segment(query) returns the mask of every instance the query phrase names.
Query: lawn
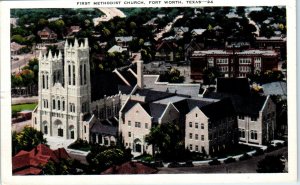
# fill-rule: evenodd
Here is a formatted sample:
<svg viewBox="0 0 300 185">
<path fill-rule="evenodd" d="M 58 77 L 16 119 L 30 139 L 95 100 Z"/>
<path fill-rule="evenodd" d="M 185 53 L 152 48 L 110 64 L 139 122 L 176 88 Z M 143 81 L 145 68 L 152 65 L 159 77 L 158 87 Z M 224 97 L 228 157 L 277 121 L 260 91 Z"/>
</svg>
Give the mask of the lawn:
<svg viewBox="0 0 300 185">
<path fill-rule="evenodd" d="M 25 110 L 33 110 L 37 105 L 37 103 L 33 103 L 29 104 L 24 104 L 12 105 L 12 111 L 15 112 L 19 112 Z"/>
</svg>

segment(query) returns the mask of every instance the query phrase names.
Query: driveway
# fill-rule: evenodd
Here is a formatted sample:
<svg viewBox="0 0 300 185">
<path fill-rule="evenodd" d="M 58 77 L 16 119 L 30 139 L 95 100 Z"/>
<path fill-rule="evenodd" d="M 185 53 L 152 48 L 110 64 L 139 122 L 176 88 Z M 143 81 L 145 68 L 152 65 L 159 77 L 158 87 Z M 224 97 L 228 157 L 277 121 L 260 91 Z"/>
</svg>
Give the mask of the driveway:
<svg viewBox="0 0 300 185">
<path fill-rule="evenodd" d="M 260 156 L 253 157 L 250 159 L 243 161 L 238 161 L 231 163 L 227 164 L 223 164 L 211 166 L 209 165 L 205 165 L 190 167 L 166 168 L 168 167 L 159 168 L 159 174 L 175 174 L 202 173 L 256 173 L 257 163 L 267 155 L 278 155 L 276 154 L 286 155 L 287 153 L 287 147 L 283 147 L 283 148 L 265 154 Z"/>
</svg>

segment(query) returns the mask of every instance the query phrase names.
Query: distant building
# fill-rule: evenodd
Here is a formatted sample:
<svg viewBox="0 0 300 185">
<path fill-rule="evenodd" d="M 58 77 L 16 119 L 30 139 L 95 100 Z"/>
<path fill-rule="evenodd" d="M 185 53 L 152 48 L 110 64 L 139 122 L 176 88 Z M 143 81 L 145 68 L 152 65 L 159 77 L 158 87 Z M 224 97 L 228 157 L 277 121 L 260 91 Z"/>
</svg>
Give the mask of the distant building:
<svg viewBox="0 0 300 185">
<path fill-rule="evenodd" d="M 47 27 L 46 26 L 43 30 L 39 31 L 38 30 L 38 35 L 42 41 L 43 42 L 53 42 L 57 40 L 57 34 L 49 28 Z"/>
<path fill-rule="evenodd" d="M 135 162 L 129 161 L 131 162 L 127 162 L 120 165 L 113 166 L 109 168 L 100 174 L 103 174 L 101 175 L 118 174 L 154 174 L 158 172 L 158 170 L 154 168 L 148 166 L 140 162 Z"/>
<path fill-rule="evenodd" d="M 63 159 L 68 159 L 70 158 L 68 154 L 64 148 L 60 148 L 56 150 L 52 150 L 45 145 L 44 144 L 40 144 L 34 148 L 30 151 L 26 151 L 22 150 L 14 156 L 12 158 L 12 169 L 13 175 L 34 175 L 43 174 L 43 167 L 49 162 L 58 163 Z"/>
<path fill-rule="evenodd" d="M 27 46 L 23 45 L 21 45 L 15 42 L 13 42 L 10 44 L 11 50 L 11 55 L 16 55 L 21 54 L 21 49 Z"/>
<path fill-rule="evenodd" d="M 161 61 L 174 61 L 175 53 L 175 49 L 178 47 L 177 44 L 171 41 L 163 41 L 157 45 L 156 50 L 155 59 Z"/>
<path fill-rule="evenodd" d="M 256 37 L 255 43 L 258 48 L 261 49 L 275 50 L 278 54 L 279 59 L 283 59 L 286 58 L 286 51 L 287 53 L 286 42 L 287 41 L 286 37 L 279 36 L 276 36 L 268 38 L 266 37 Z"/>
<path fill-rule="evenodd" d="M 129 42 L 130 44 L 133 40 L 133 37 L 131 36 L 125 36 L 123 37 L 115 37 L 116 44 L 121 47 L 127 47 L 129 46 Z"/>
<path fill-rule="evenodd" d="M 120 46 L 116 45 L 113 46 L 106 52 L 111 53 L 115 53 L 113 52 L 121 53 L 128 50 L 126 49 L 128 48 L 124 48 Z"/>
<path fill-rule="evenodd" d="M 217 67 L 221 73 L 225 76 L 230 77 L 245 77 L 250 74 L 254 74 L 256 72 L 264 72 L 268 70 L 278 70 L 278 53 L 273 50 L 258 50 L 252 49 L 244 50 L 238 51 L 240 50 L 231 49 L 233 50 L 210 50 L 194 51 L 190 57 L 191 63 L 191 79 L 198 80 L 203 79 L 203 70 L 212 67 Z"/>
</svg>

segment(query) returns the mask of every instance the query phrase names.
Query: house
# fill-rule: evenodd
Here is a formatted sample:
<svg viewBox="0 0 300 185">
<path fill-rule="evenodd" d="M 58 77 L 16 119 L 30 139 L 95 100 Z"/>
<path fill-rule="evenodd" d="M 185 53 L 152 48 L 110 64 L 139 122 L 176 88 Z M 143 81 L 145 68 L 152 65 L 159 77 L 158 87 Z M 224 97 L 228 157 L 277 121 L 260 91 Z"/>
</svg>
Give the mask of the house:
<svg viewBox="0 0 300 185">
<path fill-rule="evenodd" d="M 154 168 L 148 166 L 140 162 L 135 162 L 129 161 L 131 162 L 127 162 L 120 165 L 113 166 L 109 168 L 103 172 L 102 171 L 101 175 L 118 174 L 154 174 L 158 172 L 158 170 Z"/>
<path fill-rule="evenodd" d="M 81 30 L 80 26 L 70 26 L 68 29 L 66 38 L 74 38 L 77 33 Z"/>
<path fill-rule="evenodd" d="M 116 45 L 122 47 L 127 47 L 129 46 L 129 42 L 130 44 L 133 40 L 133 37 L 131 36 L 125 36 L 123 37 L 115 37 Z"/>
<path fill-rule="evenodd" d="M 108 53 L 115 53 L 113 52 L 121 53 L 128 50 L 126 49 L 128 48 L 124 48 L 120 46 L 116 45 L 112 46 L 108 51 Z"/>
<path fill-rule="evenodd" d="M 250 74 L 254 74 L 256 72 L 264 72 L 268 70 L 277 70 L 278 66 L 278 53 L 273 50 L 265 50 L 251 49 L 236 51 L 235 49 L 229 50 L 223 50 L 217 49 L 215 50 L 208 50 L 194 51 L 190 58 L 191 62 L 191 79 L 198 80 L 203 79 L 203 70 L 207 68 L 214 67 L 218 67 L 220 72 L 225 76 L 230 77 L 245 77 Z"/>
<path fill-rule="evenodd" d="M 223 78 L 222 80 L 218 79 L 217 82 L 217 90 L 216 92 L 212 92 L 208 90 L 204 93 L 204 98 L 220 99 L 227 98 L 231 98 L 232 103 L 234 107 L 236 113 L 239 132 L 239 141 L 245 143 L 261 145 L 266 145 L 269 141 L 273 140 L 275 136 L 274 132 L 276 128 L 276 105 L 272 100 L 269 95 L 267 96 L 260 95 L 247 92 L 247 81 L 239 78 Z M 238 86 L 231 85 L 229 87 L 228 84 L 234 81 L 240 81 L 234 84 L 241 84 Z M 239 87 L 244 86 L 242 91 Z M 218 86 L 224 86 L 219 89 Z"/>
<path fill-rule="evenodd" d="M 42 41 L 43 42 L 52 42 L 56 41 L 57 38 L 57 34 L 49 28 L 47 27 L 46 27 L 42 30 L 38 31 L 37 35 L 38 33 L 38 35 Z"/>
<path fill-rule="evenodd" d="M 203 29 L 199 28 L 201 29 L 195 29 L 191 30 L 191 32 L 192 36 L 197 37 L 197 36 L 201 36 L 206 30 L 207 29 Z"/>
<path fill-rule="evenodd" d="M 189 31 L 189 27 L 184 27 L 180 26 L 182 27 L 174 27 L 173 29 L 175 33 L 175 35 L 180 36 L 184 35 L 183 34 L 188 32 Z"/>
<path fill-rule="evenodd" d="M 178 47 L 177 44 L 171 41 L 162 41 L 161 43 L 156 46 L 156 51 L 155 58 L 156 60 L 165 61 L 174 61 L 175 53 L 176 48 Z"/>
<path fill-rule="evenodd" d="M 16 55 L 21 54 L 21 49 L 27 46 L 23 45 L 21 45 L 15 42 L 13 42 L 10 44 L 11 50 L 11 55 Z"/>
<path fill-rule="evenodd" d="M 14 156 L 12 158 L 12 169 L 13 175 L 35 175 L 42 174 L 43 172 L 43 166 L 45 166 L 50 161 L 57 164 L 61 160 L 70 158 L 65 149 L 64 148 L 60 148 L 56 150 L 52 150 L 45 145 L 44 144 L 40 144 L 34 148 L 30 151 L 26 151 L 22 150 Z"/>
</svg>

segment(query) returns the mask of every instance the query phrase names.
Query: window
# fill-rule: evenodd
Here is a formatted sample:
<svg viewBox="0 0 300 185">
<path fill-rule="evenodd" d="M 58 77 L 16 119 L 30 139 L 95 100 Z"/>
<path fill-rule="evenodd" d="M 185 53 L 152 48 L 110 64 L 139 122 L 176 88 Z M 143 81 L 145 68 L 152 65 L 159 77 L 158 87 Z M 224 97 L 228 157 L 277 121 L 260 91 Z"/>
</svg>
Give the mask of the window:
<svg viewBox="0 0 300 185">
<path fill-rule="evenodd" d="M 49 89 L 48 84 L 48 75 L 46 75 L 46 89 Z"/>
<path fill-rule="evenodd" d="M 198 140 L 198 134 L 195 134 L 195 139 Z"/>
<path fill-rule="evenodd" d="M 201 141 L 204 141 L 204 135 L 201 135 Z"/>
<path fill-rule="evenodd" d="M 189 122 L 189 127 L 192 127 L 192 122 Z"/>
<path fill-rule="evenodd" d="M 62 106 L 62 110 L 65 111 L 65 101 L 63 101 Z"/>
<path fill-rule="evenodd" d="M 195 145 L 195 151 L 198 151 L 199 150 L 198 145 Z"/>
<path fill-rule="evenodd" d="M 75 72 L 75 65 L 73 65 L 73 85 L 75 85 L 75 77 L 76 79 Z"/>
<path fill-rule="evenodd" d="M 128 132 L 128 137 L 131 137 L 131 132 Z"/>
<path fill-rule="evenodd" d="M 87 82 L 86 73 L 86 65 L 84 63 L 84 84 L 88 83 Z"/>
<path fill-rule="evenodd" d="M 245 120 L 244 115 L 240 115 L 237 117 L 241 120 L 244 120 L 244 118 Z"/>
<path fill-rule="evenodd" d="M 201 123 L 201 129 L 204 129 L 204 123 Z"/>
<path fill-rule="evenodd" d="M 239 129 L 239 137 L 244 138 L 245 138 L 245 130 L 243 129 Z"/>
<path fill-rule="evenodd" d="M 193 145 L 191 143 L 189 146 L 190 151 L 191 150 L 193 150 Z"/>
<path fill-rule="evenodd" d="M 251 116 L 251 121 L 257 121 L 257 117 Z"/>
<path fill-rule="evenodd" d="M 250 131 L 251 135 L 250 133 L 250 138 L 254 140 L 257 140 L 257 131 L 253 130 Z"/>
<path fill-rule="evenodd" d="M 192 139 L 192 135 L 194 134 L 190 133 L 189 136 L 190 139 Z"/>
<path fill-rule="evenodd" d="M 148 123 L 145 123 L 145 128 L 148 129 Z"/>
<path fill-rule="evenodd" d="M 128 126 L 131 126 L 131 121 L 128 121 Z"/>
<path fill-rule="evenodd" d="M 84 126 L 84 133 L 86 133 L 86 126 Z"/>
<path fill-rule="evenodd" d="M 55 100 L 53 100 L 53 104 L 52 108 L 55 109 Z"/>
<path fill-rule="evenodd" d="M 71 85 L 71 67 L 72 66 L 68 65 L 68 80 L 69 78 L 68 82 L 69 80 L 69 85 Z"/>
<path fill-rule="evenodd" d="M 196 112 L 195 117 L 198 117 L 197 113 Z"/>
<path fill-rule="evenodd" d="M 57 104 L 58 106 L 58 110 L 60 110 L 60 100 L 59 99 Z"/>
<path fill-rule="evenodd" d="M 83 85 L 83 78 L 82 69 L 82 65 L 80 65 L 80 85 Z"/>
<path fill-rule="evenodd" d="M 135 122 L 135 127 L 140 128 L 141 127 L 141 123 L 139 122 Z"/>
<path fill-rule="evenodd" d="M 43 85 L 42 86 L 44 90 L 45 88 L 45 76 L 43 74 L 42 79 L 42 83 Z"/>
<path fill-rule="evenodd" d="M 195 128 L 198 128 L 198 123 L 195 123 Z"/>
</svg>

